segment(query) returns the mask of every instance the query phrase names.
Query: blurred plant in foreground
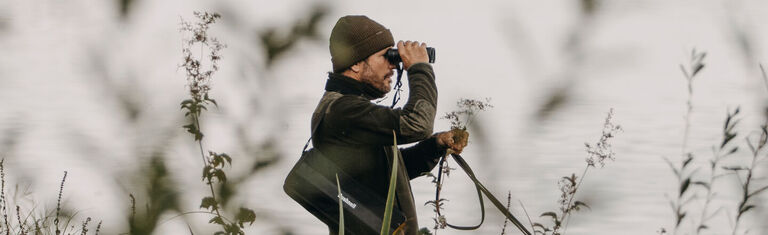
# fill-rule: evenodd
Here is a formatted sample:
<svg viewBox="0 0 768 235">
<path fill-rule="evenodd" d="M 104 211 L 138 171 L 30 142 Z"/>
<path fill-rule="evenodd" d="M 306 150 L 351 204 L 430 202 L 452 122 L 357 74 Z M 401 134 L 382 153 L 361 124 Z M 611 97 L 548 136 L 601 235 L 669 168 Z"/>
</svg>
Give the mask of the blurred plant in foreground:
<svg viewBox="0 0 768 235">
<path fill-rule="evenodd" d="M 713 229 L 709 222 L 719 214 L 724 211 L 729 214 L 728 219 L 732 227 L 731 232 L 735 235 L 740 231 L 744 234 L 748 234 L 751 229 L 740 230 L 741 220 L 744 214 L 757 207 L 752 198 L 768 190 L 768 185 L 762 186 L 755 189 L 755 171 L 759 163 L 766 159 L 766 154 L 763 150 L 768 140 L 768 121 L 760 127 L 758 140 L 754 140 L 747 136 L 745 141 L 751 152 L 751 164 L 747 166 L 731 163 L 722 163 L 726 160 L 738 160 L 739 146 L 735 140 L 738 135 L 736 127 L 740 120 L 737 116 L 740 112 L 739 106 L 733 111 L 728 111 L 722 130 L 722 140 L 712 147 L 713 157 L 708 160 L 708 168 L 697 167 L 694 163 L 697 156 L 687 151 L 687 141 L 690 124 L 689 117 L 693 106 L 691 96 L 693 90 L 692 79 L 705 67 L 703 61 L 706 53 L 698 52 L 694 49 L 691 54 L 689 67 L 679 65 L 688 83 L 688 95 L 685 130 L 682 149 L 684 158 L 678 168 L 670 160 L 665 158 L 679 182 L 678 192 L 675 199 L 670 199 L 670 204 L 675 215 L 675 226 L 671 233 L 700 234 L 708 230 L 712 231 Z M 732 221 L 728 208 L 720 206 L 713 211 L 710 207 L 718 192 L 713 185 L 729 175 L 735 175 L 742 191 Z M 688 232 L 681 225 L 686 221 L 692 225 L 692 231 Z M 693 203 L 702 200 L 696 192 L 701 190 L 705 196 L 702 204 Z M 656 233 L 661 234 L 668 234 L 667 230 L 663 227 Z M 699 220 L 694 220 L 692 213 L 700 213 Z M 707 180 L 696 180 L 694 176 L 702 176 Z M 763 79 L 768 81 L 763 70 Z M 693 207 L 700 204 L 701 208 Z M 693 186 L 700 186 L 698 190 Z"/>
<path fill-rule="evenodd" d="M 689 64 L 687 67 L 681 64 L 679 66 L 687 82 L 687 96 L 685 120 L 685 125 L 683 135 L 682 150 L 682 157 L 679 167 L 673 164 L 671 160 L 664 158 L 674 172 L 679 184 L 678 192 L 674 199 L 669 199 L 675 218 L 675 226 L 673 232 L 677 232 L 688 213 L 685 206 L 693 201 L 695 197 L 695 193 L 688 190 L 691 185 L 693 175 L 697 170 L 692 163 L 694 155 L 688 151 L 688 140 L 690 129 L 690 118 L 693 108 L 692 98 L 693 92 L 693 80 L 705 67 L 703 60 L 706 56 L 706 52 L 698 52 L 694 48 L 690 54 Z M 666 233 L 666 229 L 662 228 L 659 233 Z"/>
<path fill-rule="evenodd" d="M 748 166 L 742 166 L 738 165 L 732 166 L 724 166 L 723 169 L 733 172 L 739 181 L 742 191 L 737 209 L 737 211 L 732 234 L 736 235 L 739 230 L 739 227 L 742 216 L 747 212 L 756 207 L 755 203 L 751 203 L 751 199 L 757 195 L 768 190 L 768 185 L 765 185 L 757 189 L 751 190 L 750 186 L 754 186 L 756 178 L 755 177 L 755 171 L 758 164 L 767 159 L 767 157 L 763 150 L 768 142 L 768 122 L 765 122 L 760 128 L 759 136 L 757 140 L 752 140 L 749 135 L 746 138 L 746 142 L 752 154 L 751 164 Z M 750 232 L 748 228 L 743 234 L 747 234 Z"/>
</svg>

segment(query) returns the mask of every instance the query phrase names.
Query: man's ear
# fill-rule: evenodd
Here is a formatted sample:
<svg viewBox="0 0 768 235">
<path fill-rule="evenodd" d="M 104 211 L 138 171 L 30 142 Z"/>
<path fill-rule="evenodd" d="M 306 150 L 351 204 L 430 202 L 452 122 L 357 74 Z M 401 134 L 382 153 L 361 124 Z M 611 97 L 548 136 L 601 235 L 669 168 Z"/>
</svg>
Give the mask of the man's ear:
<svg viewBox="0 0 768 235">
<path fill-rule="evenodd" d="M 355 73 L 360 73 L 363 69 L 363 65 L 364 61 L 361 61 L 351 66 L 349 69 L 350 70 Z"/>
</svg>

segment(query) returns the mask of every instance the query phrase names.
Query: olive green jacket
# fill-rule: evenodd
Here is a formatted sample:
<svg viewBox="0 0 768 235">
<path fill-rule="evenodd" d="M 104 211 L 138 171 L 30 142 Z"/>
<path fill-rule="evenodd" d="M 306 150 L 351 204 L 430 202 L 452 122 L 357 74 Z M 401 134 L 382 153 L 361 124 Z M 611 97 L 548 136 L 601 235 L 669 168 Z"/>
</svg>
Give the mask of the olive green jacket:
<svg viewBox="0 0 768 235">
<path fill-rule="evenodd" d="M 386 199 L 392 158 L 393 129 L 397 136 L 397 144 L 419 143 L 408 148 L 400 149 L 402 158 L 398 173 L 396 192 L 396 208 L 403 212 L 406 217 L 405 235 L 416 235 L 418 228 L 415 205 L 409 180 L 432 170 L 441 156 L 445 155 L 445 148 L 440 148 L 432 134 L 437 102 L 437 92 L 434 73 L 430 64 L 420 63 L 411 66 L 407 73 L 410 93 L 406 104 L 401 108 L 391 108 L 370 102 L 383 94 L 371 86 L 340 74 L 329 74 L 326 90 L 312 116 L 312 127 L 322 120 L 312 139 L 313 145 L 359 183 L 366 185 L 376 194 Z M 332 233 L 337 230 L 338 225 L 328 223 Z M 354 221 L 345 217 L 346 226 L 350 226 L 348 221 Z M 384 214 L 382 210 L 374 212 Z"/>
</svg>

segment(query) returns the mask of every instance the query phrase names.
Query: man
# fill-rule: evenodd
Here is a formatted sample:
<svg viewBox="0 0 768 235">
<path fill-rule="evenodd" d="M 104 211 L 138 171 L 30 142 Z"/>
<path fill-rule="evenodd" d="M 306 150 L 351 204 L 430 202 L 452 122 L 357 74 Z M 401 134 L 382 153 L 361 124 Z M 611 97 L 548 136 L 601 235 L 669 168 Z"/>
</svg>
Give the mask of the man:
<svg viewBox="0 0 768 235">
<path fill-rule="evenodd" d="M 409 180 L 432 170 L 448 148 L 455 152 L 461 152 L 467 142 L 454 143 L 452 132 L 432 133 L 437 103 L 437 91 L 433 69 L 429 62 L 425 43 L 398 41 L 397 46 L 407 74 L 410 94 L 407 103 L 401 108 L 394 109 L 374 104 L 371 100 L 381 98 L 391 90 L 394 65 L 384 57 L 385 52 L 394 46 L 393 36 L 387 28 L 365 16 L 345 16 L 340 18 L 331 32 L 330 49 L 333 72 L 329 74 L 324 93 L 312 117 L 312 127 L 319 125 L 313 137 L 313 145 L 359 183 L 367 186 L 374 194 L 386 198 L 389 185 L 389 172 L 392 160 L 397 160 L 391 150 L 394 132 L 397 136 L 397 144 L 419 143 L 411 147 L 400 150 L 402 158 L 398 172 L 395 207 L 406 217 L 401 230 L 408 235 L 417 234 L 418 228 L 415 206 Z M 345 233 L 356 234 L 361 222 L 345 213 Z M 328 225 L 331 234 L 337 234 L 338 224 L 332 221 L 322 221 Z M 383 207 L 378 207 L 373 212 L 381 216 Z"/>
</svg>

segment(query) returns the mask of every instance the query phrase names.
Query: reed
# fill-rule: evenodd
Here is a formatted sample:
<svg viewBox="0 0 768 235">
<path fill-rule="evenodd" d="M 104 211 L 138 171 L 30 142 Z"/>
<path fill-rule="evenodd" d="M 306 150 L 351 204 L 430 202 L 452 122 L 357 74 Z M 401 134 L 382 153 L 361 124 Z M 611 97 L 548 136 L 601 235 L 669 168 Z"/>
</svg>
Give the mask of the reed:
<svg viewBox="0 0 768 235">
<path fill-rule="evenodd" d="M 693 110 L 693 82 L 696 77 L 705 67 L 703 60 L 706 56 L 706 52 L 699 52 L 695 49 L 692 49 L 687 67 L 681 63 L 679 66 L 687 82 L 687 97 L 685 119 L 681 152 L 681 161 L 679 165 L 674 163 L 666 157 L 664 159 L 672 170 L 676 177 L 679 185 L 676 195 L 669 202 L 675 217 L 675 226 L 672 233 L 677 234 L 680 227 L 689 214 L 686 206 L 693 202 L 696 196 L 694 190 L 689 190 L 692 182 L 692 176 L 700 169 L 693 164 L 694 155 L 688 149 L 688 143 L 690 128 L 690 117 Z M 659 233 L 666 233 L 666 228 L 660 228 Z"/>
<path fill-rule="evenodd" d="M 725 212 L 729 216 L 725 217 L 731 225 L 731 234 L 747 234 L 755 228 L 742 228 L 742 219 L 746 213 L 755 209 L 758 205 L 754 203 L 754 198 L 768 190 L 768 185 L 756 185 L 755 172 L 760 167 L 760 163 L 768 157 L 764 150 L 768 137 L 768 116 L 765 123 L 756 132 L 757 138 L 754 138 L 755 133 L 745 136 L 744 141 L 750 151 L 749 159 L 740 156 L 739 151 L 741 146 L 737 140 L 739 134 L 736 128 L 740 121 L 740 107 L 727 112 L 722 131 L 722 140 L 712 146 L 712 159 L 706 159 L 707 167 L 697 166 L 694 162 L 703 157 L 698 157 L 687 150 L 687 140 L 690 124 L 689 117 L 693 106 L 691 96 L 693 90 L 692 79 L 705 67 L 703 61 L 706 53 L 693 50 L 688 68 L 680 64 L 681 69 L 688 82 L 688 96 L 686 116 L 686 125 L 682 147 L 684 157 L 680 165 L 676 166 L 670 160 L 665 158 L 678 180 L 679 186 L 676 198 L 669 201 L 675 216 L 675 226 L 671 233 L 694 234 L 701 234 L 705 231 L 715 230 L 710 222 Z M 726 176 L 734 176 L 741 190 L 738 203 L 731 208 L 728 202 L 713 209 L 713 202 L 716 196 L 723 193 L 719 188 L 714 187 L 717 182 L 728 183 Z M 693 225 L 690 231 L 681 228 L 685 220 Z M 768 79 L 761 64 L 761 72 L 768 89 Z M 662 234 L 669 233 L 663 226 L 657 233 Z M 747 165 L 733 163 L 733 161 L 751 163 Z M 699 215 L 697 220 L 690 216 L 697 213 Z M 734 211 L 732 217 L 730 211 Z"/>
<path fill-rule="evenodd" d="M 79 234 L 84 235 L 89 234 L 88 224 L 93 219 L 89 216 L 82 222 L 79 229 L 69 223 L 77 218 L 77 213 L 71 214 L 65 212 L 62 203 L 63 194 L 67 175 L 66 170 L 61 180 L 56 204 L 56 208 L 49 210 L 37 210 L 36 202 L 31 202 L 33 210 L 25 211 L 21 205 L 14 201 L 9 200 L 7 196 L 5 166 L 5 161 L 3 158 L 0 162 L 0 204 L 3 220 L 0 226 L 0 234 L 11 235 L 24 235 L 28 234 L 41 235 L 60 235 L 64 234 L 69 235 Z M 15 208 L 15 216 L 10 213 L 8 207 Z M 39 217 L 34 214 L 42 215 Z"/>
</svg>

